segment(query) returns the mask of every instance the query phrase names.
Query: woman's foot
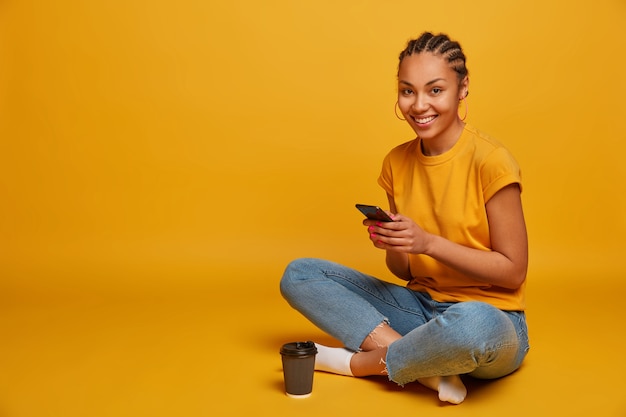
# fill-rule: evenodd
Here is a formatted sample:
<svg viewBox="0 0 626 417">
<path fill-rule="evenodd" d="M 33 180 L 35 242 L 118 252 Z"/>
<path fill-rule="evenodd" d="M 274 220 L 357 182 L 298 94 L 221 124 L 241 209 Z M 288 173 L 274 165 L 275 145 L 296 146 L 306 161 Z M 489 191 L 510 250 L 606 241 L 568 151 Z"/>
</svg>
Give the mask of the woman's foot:
<svg viewBox="0 0 626 417">
<path fill-rule="evenodd" d="M 333 373 L 341 375 L 353 376 L 350 365 L 352 356 L 356 353 L 345 348 L 341 348 L 329 347 L 316 343 L 317 353 L 315 360 L 315 370 Z"/>
<path fill-rule="evenodd" d="M 467 394 L 467 390 L 458 374 L 453 376 L 440 376 L 417 379 L 421 384 L 436 391 L 438 391 L 440 400 L 454 404 L 459 404 L 463 402 Z"/>
</svg>

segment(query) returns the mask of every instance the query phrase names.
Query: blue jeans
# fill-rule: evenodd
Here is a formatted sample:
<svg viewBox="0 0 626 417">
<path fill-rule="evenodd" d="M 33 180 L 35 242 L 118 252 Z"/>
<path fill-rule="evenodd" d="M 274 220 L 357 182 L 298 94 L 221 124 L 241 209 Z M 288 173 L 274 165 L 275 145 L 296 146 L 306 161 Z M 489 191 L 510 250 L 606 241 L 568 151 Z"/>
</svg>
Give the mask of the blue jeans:
<svg viewBox="0 0 626 417">
<path fill-rule="evenodd" d="M 342 342 L 346 348 L 358 351 L 363 341 L 378 325 L 385 322 L 403 336 L 388 347 L 386 362 L 390 380 L 402 385 L 423 377 L 469 374 L 474 377 L 488 379 L 502 377 L 516 370 L 521 364 L 529 349 L 527 330 L 524 313 L 520 311 L 503 311 L 483 302 L 467 302 L 451 303 L 434 301 L 428 294 L 419 292 L 366 275 L 355 270 L 332 262 L 316 259 L 298 259 L 288 265 L 280 284 L 281 293 L 291 306 L 300 312 L 321 329 Z"/>
</svg>

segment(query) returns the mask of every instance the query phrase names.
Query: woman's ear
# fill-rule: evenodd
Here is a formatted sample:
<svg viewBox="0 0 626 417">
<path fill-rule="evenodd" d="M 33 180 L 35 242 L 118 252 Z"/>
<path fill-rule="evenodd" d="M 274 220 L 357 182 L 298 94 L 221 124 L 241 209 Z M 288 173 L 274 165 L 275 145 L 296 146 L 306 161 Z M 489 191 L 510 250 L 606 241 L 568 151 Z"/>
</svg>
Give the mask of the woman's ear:
<svg viewBox="0 0 626 417">
<path fill-rule="evenodd" d="M 465 76 L 463 80 L 461 82 L 459 86 L 459 100 L 462 100 L 468 96 L 469 92 L 469 77 Z"/>
</svg>

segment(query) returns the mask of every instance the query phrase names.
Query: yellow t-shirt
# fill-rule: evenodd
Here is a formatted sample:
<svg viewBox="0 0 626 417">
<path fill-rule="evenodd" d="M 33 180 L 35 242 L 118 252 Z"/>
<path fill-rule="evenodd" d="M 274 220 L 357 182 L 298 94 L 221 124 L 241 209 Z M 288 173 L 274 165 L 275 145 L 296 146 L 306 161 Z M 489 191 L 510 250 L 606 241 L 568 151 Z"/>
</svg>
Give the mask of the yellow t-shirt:
<svg viewBox="0 0 626 417">
<path fill-rule="evenodd" d="M 397 146 L 386 156 L 378 182 L 394 200 L 398 212 L 411 218 L 426 231 L 471 248 L 490 251 L 491 247 L 489 228 L 485 205 L 488 200 L 505 186 L 514 183 L 521 184 L 520 168 L 511 154 L 500 143 L 467 124 L 461 136 L 453 148 L 443 154 L 430 157 L 422 153 L 419 138 Z M 525 310 L 524 285 L 515 290 L 494 286 L 471 278 L 440 263 L 427 255 L 409 255 L 410 268 L 413 278 L 407 285 L 410 289 L 428 292 L 433 299 L 442 302 L 483 301 L 503 310 Z"/>
</svg>

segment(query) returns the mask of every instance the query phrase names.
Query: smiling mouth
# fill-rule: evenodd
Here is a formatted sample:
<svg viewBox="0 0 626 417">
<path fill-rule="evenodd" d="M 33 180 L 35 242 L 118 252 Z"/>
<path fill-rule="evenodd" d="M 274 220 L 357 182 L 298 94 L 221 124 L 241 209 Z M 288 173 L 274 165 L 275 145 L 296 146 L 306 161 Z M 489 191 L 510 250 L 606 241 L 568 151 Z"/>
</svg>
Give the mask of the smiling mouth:
<svg viewBox="0 0 626 417">
<path fill-rule="evenodd" d="M 413 116 L 410 117 L 418 124 L 426 124 L 430 122 L 436 118 L 438 116 L 434 116 L 422 117 L 420 118 Z"/>
</svg>

